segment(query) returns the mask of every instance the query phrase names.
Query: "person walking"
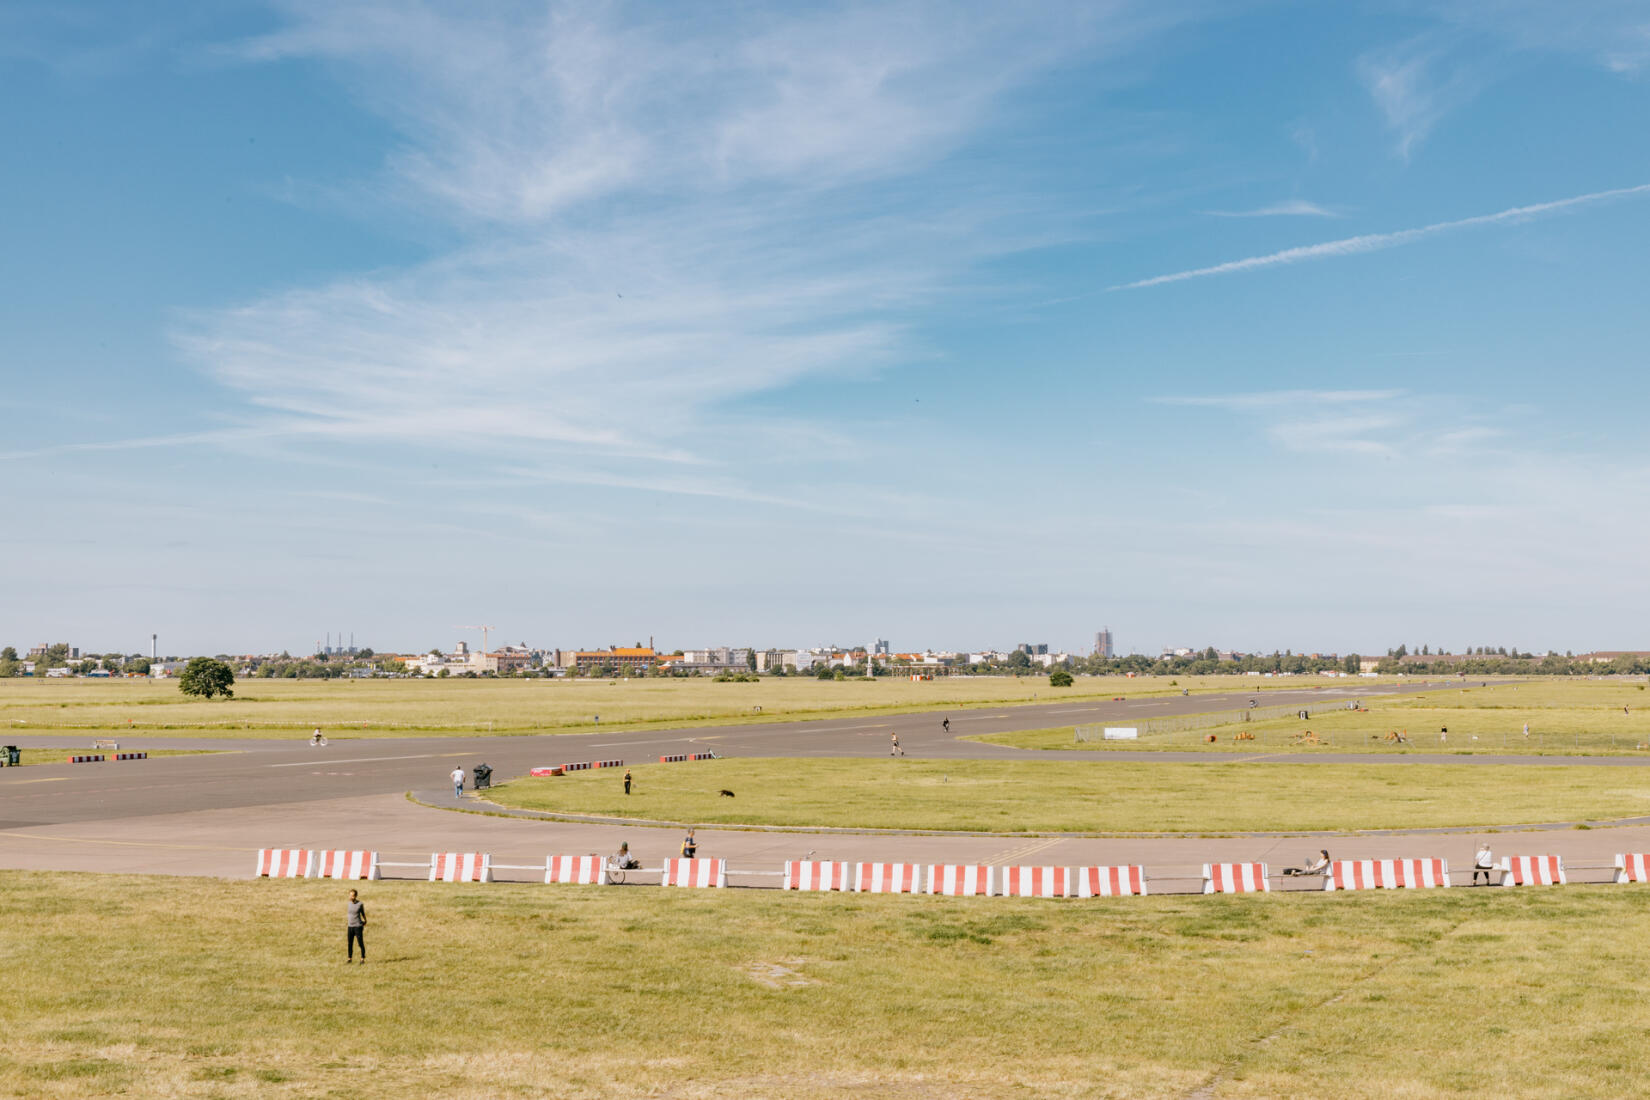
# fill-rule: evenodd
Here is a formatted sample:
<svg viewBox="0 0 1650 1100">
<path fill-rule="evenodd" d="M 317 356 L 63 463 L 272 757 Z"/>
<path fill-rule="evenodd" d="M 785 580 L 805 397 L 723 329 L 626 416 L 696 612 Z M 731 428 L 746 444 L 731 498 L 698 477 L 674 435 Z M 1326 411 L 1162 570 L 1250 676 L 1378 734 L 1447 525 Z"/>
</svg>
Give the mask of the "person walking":
<svg viewBox="0 0 1650 1100">
<path fill-rule="evenodd" d="M 460 767 L 455 767 L 450 774 L 450 778 L 454 785 L 455 798 L 461 798 L 463 793 L 464 775 L 464 770 Z"/>
<path fill-rule="evenodd" d="M 631 793 L 632 779 L 631 771 L 627 769 L 623 777 L 623 784 L 624 792 L 627 796 Z"/>
<path fill-rule="evenodd" d="M 346 912 L 347 940 L 347 953 L 346 964 L 353 962 L 355 947 L 359 945 L 362 965 L 366 962 L 366 950 L 364 942 L 364 930 L 367 920 L 364 904 L 358 899 L 358 890 L 350 889 Z"/>
<path fill-rule="evenodd" d="M 890 756 L 904 755 L 900 747 L 899 738 L 897 732 L 891 734 L 891 741 Z"/>
<path fill-rule="evenodd" d="M 942 720 L 942 730 L 948 734 L 950 726 L 950 721 L 948 716 Z"/>
</svg>

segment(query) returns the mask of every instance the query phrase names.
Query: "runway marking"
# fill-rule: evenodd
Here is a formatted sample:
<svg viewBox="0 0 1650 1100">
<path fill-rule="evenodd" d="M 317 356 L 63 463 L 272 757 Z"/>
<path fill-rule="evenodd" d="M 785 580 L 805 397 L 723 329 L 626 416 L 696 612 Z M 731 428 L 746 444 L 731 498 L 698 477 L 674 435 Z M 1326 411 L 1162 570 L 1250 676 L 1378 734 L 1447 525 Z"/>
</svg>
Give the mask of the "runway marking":
<svg viewBox="0 0 1650 1100">
<path fill-rule="evenodd" d="M 13 781 L 13 785 L 20 785 L 30 783 L 40 783 L 49 782 L 66 781 L 72 777 L 64 776 L 54 777 L 17 780 Z"/>
<path fill-rule="evenodd" d="M 0 832 L 0 836 L 11 836 L 25 839 L 48 840 L 70 843 L 101 844 L 123 846 L 203 851 L 254 851 L 236 846 L 175 844 L 156 842 L 144 842 L 126 841 L 98 838 L 67 837 L 16 831 Z"/>
<path fill-rule="evenodd" d="M 960 716 L 952 720 L 953 724 L 970 721 L 995 720 L 1009 718 L 1010 716 L 1006 714 L 998 714 L 994 715 L 972 716 Z"/>
<path fill-rule="evenodd" d="M 270 768 L 305 767 L 320 767 L 347 763 L 368 762 L 467 756 L 476 755 L 473 751 L 432 754 L 417 754 L 401 756 L 387 756 L 371 758 L 320 759 L 289 763 L 263 765 Z"/>
<path fill-rule="evenodd" d="M 1000 853 L 985 861 L 986 865 L 997 866 L 1003 866 L 1011 863 L 1060 843 L 1060 838 L 1040 839 Z"/>
</svg>

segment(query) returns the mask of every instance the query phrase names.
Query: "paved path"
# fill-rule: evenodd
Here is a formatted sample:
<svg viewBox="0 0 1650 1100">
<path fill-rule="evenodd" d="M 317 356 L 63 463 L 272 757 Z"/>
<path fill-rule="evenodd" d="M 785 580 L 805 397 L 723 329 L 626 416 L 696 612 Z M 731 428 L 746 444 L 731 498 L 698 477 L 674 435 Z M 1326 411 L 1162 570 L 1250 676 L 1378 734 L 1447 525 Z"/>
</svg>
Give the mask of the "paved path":
<svg viewBox="0 0 1650 1100">
<path fill-rule="evenodd" d="M 940 713 L 544 737 L 337 739 L 323 749 L 304 742 L 121 737 L 122 748 L 215 748 L 220 754 L 83 765 L 59 764 L 0 770 L 0 867 L 250 877 L 258 847 L 372 847 L 390 862 L 426 863 L 433 850 L 488 850 L 496 863 L 542 866 L 546 854 L 608 853 L 624 838 L 649 866 L 677 851 L 678 830 L 451 813 L 410 802 L 404 793 L 413 789 L 437 805 L 454 799 L 440 781 L 453 766 L 488 761 L 502 780 L 539 765 L 594 758 L 655 759 L 659 754 L 711 750 L 730 756 L 882 756 L 894 731 L 910 754 L 930 758 L 1142 759 L 1261 764 L 1261 754 L 1039 752 L 958 740 L 960 735 L 1239 708 L 1252 696 L 1246 692 L 951 711 L 951 733 L 941 730 Z M 811 851 L 819 859 L 1053 864 L 1144 863 L 1157 893 L 1192 888 L 1201 863 L 1213 860 L 1265 860 L 1280 868 L 1323 846 L 1339 857 L 1446 856 L 1457 868 L 1468 865 L 1477 835 L 1438 833 L 1320 837 L 1011 837 L 762 832 L 700 829 L 701 855 L 727 857 L 734 868 L 733 885 L 776 885 L 771 872 Z M 1608 864 L 1614 852 L 1650 849 L 1650 825 L 1598 830 L 1507 834 L 1496 838 L 1499 854 L 1555 852 L 1576 863 Z M 1554 764 L 1564 758 L 1267 753 L 1264 761 Z M 1328 703 L 1424 689 L 1424 685 L 1351 685 L 1342 689 L 1264 692 L 1264 702 Z M 86 737 L 18 736 L 25 747 L 85 748 Z M 1595 757 L 1572 762 L 1605 766 L 1644 766 L 1639 758 Z M 543 875 L 508 870 L 499 876 L 537 882 Z M 424 877 L 413 869 L 393 868 L 396 876 Z"/>
</svg>

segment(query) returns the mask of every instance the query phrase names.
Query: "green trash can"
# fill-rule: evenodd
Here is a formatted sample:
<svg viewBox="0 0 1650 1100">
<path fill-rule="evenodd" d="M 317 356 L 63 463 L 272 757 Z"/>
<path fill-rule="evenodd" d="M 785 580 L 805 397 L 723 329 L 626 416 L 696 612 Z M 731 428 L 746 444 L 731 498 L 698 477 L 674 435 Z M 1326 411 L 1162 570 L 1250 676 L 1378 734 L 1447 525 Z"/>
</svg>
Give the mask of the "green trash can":
<svg viewBox="0 0 1650 1100">
<path fill-rule="evenodd" d="M 4 746 L 4 750 L 7 766 L 13 767 L 20 766 L 21 760 L 21 756 L 20 747 L 13 745 Z"/>
</svg>

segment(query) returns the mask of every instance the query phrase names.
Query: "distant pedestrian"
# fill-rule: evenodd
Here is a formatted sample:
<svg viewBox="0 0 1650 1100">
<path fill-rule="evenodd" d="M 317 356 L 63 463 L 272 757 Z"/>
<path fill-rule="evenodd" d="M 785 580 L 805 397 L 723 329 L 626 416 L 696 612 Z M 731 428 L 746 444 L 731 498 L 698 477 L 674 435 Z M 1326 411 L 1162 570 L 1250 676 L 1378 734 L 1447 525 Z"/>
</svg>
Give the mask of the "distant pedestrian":
<svg viewBox="0 0 1650 1100">
<path fill-rule="evenodd" d="M 367 922 L 367 916 L 363 904 L 359 899 L 357 890 L 351 888 L 346 909 L 347 943 L 347 954 L 346 963 L 352 962 L 355 948 L 359 944 L 362 964 L 366 963 L 366 950 L 364 942 L 364 928 Z"/>
<path fill-rule="evenodd" d="M 949 732 L 950 724 L 949 718 L 947 716 L 942 722 L 942 729 L 947 733 Z"/>
<path fill-rule="evenodd" d="M 450 778 L 454 785 L 455 798 L 463 796 L 464 772 L 461 767 L 455 767 L 450 774 Z"/>
<path fill-rule="evenodd" d="M 631 793 L 632 779 L 632 775 L 628 768 L 624 774 L 623 781 L 624 792 L 627 796 Z"/>
<path fill-rule="evenodd" d="M 687 834 L 682 843 L 681 852 L 682 857 L 690 859 L 696 858 L 697 845 L 695 837 L 695 832 L 693 828 L 689 828 Z"/>
<path fill-rule="evenodd" d="M 1525 722 L 1523 725 L 1523 736 L 1527 738 L 1530 732 L 1529 727 L 1529 723 Z"/>
<path fill-rule="evenodd" d="M 901 749 L 897 732 L 891 734 L 891 741 L 890 756 L 904 755 Z"/>
</svg>

